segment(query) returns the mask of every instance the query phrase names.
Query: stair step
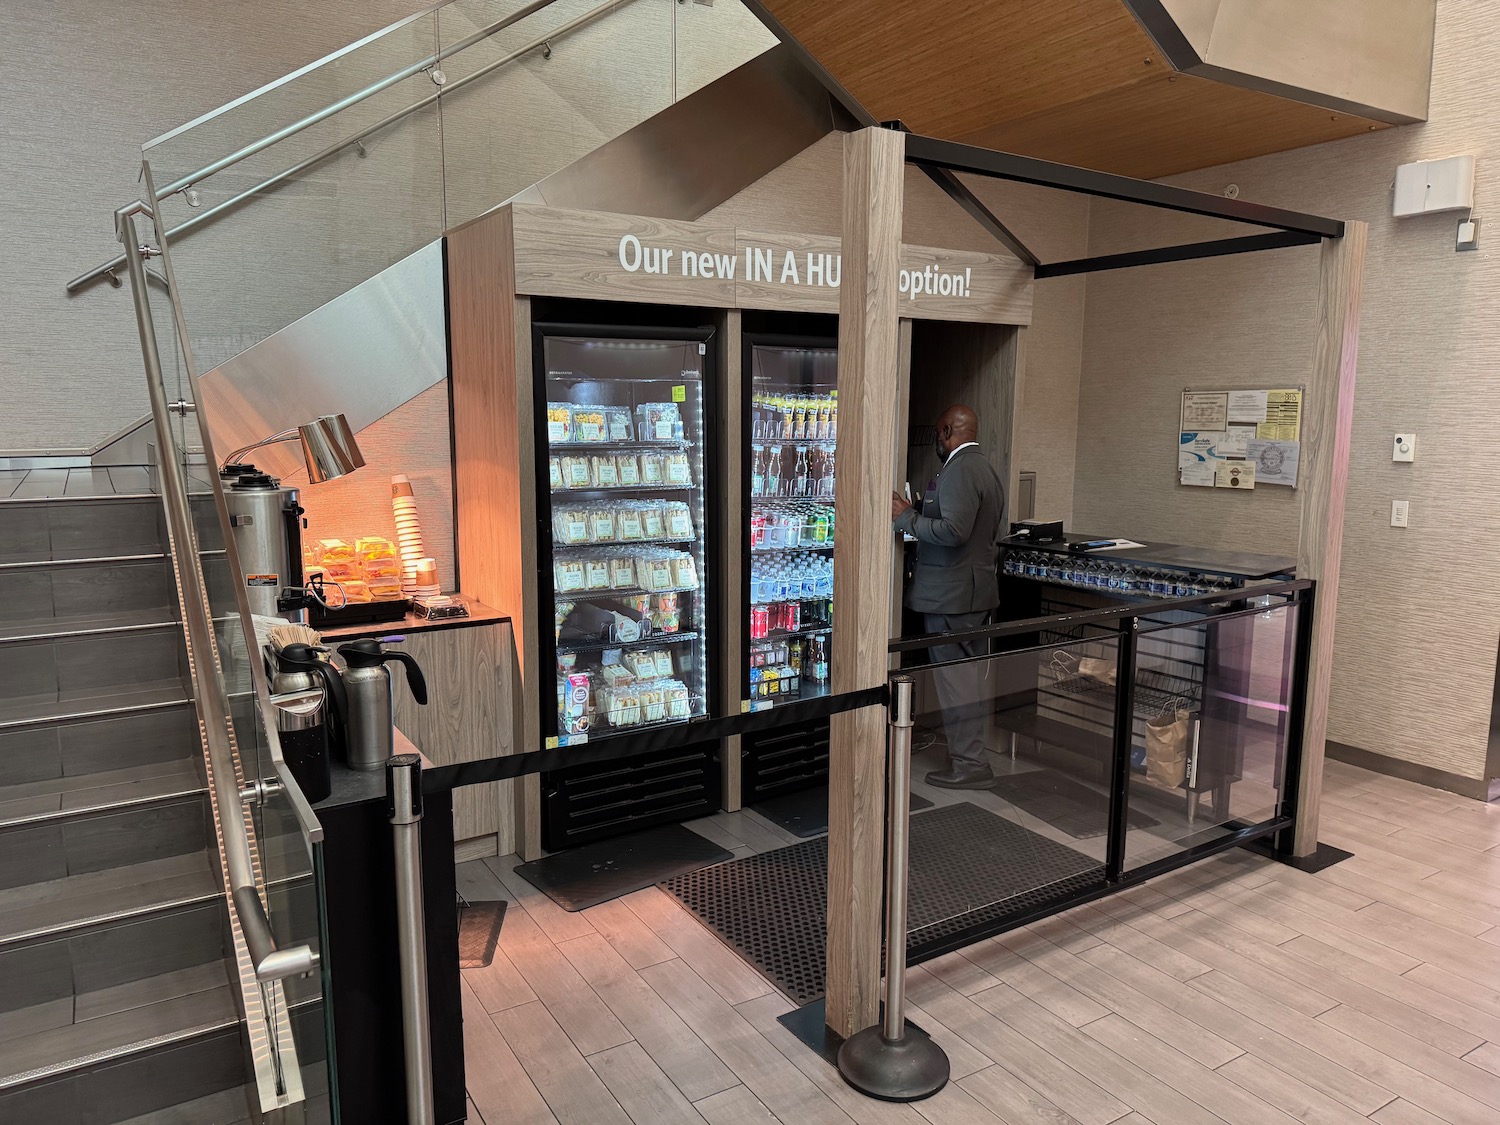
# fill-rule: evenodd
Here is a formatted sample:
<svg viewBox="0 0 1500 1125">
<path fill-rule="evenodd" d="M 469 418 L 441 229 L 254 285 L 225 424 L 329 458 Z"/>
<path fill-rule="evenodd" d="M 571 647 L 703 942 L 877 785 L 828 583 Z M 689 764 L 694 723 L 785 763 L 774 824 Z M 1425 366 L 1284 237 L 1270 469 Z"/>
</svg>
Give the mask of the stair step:
<svg viewBox="0 0 1500 1125">
<path fill-rule="evenodd" d="M 184 700 L 165 708 L 152 708 L 15 727 L 0 731 L 0 797 L 14 796 L 17 791 L 7 793 L 5 787 L 17 787 L 140 767 L 155 767 L 201 757 L 201 738 L 192 703 Z"/>
<path fill-rule="evenodd" d="M 207 788 L 200 767 L 192 758 L 183 758 L 94 773 L 52 778 L 42 781 L 0 788 L 0 829 L 20 824 L 33 823 L 205 793 Z"/>
<path fill-rule="evenodd" d="M 249 1112 L 250 1099 L 256 1096 L 253 1087 L 238 1087 L 122 1121 L 118 1125 L 248 1125 L 253 1120 Z M 308 1117 L 309 1124 L 315 1119 Z"/>
<path fill-rule="evenodd" d="M 151 495 L 101 498 L 0 499 L 0 563 L 48 561 L 157 553 L 162 552 L 167 539 L 161 498 Z"/>
<path fill-rule="evenodd" d="M 174 610 L 165 604 L 153 607 L 37 617 L 28 620 L 0 621 L 0 643 L 58 639 L 84 636 L 172 629 L 179 627 Z"/>
<path fill-rule="evenodd" d="M 47 1079 L 87 1066 L 96 1067 L 114 1060 L 236 1026 L 239 1019 L 232 988 L 226 980 L 209 988 L 79 1020 L 57 1027 L 0 1043 L 0 1091 Z"/>
<path fill-rule="evenodd" d="M 216 898 L 142 917 L 68 931 L 64 934 L 0 949 L 0 1040 L 13 1037 L 23 1024 L 42 1031 L 75 1019 L 75 1005 L 82 1003 L 84 1011 L 98 1011 L 145 986 L 142 982 L 206 966 L 221 965 L 230 951 L 224 898 Z"/>
<path fill-rule="evenodd" d="M 40 724 L 101 718 L 143 711 L 182 706 L 191 703 L 190 694 L 178 678 L 101 689 L 55 692 L 50 695 L 0 701 L 0 731 Z"/>
<path fill-rule="evenodd" d="M 221 896 L 217 867 L 217 856 L 205 850 L 0 890 L 0 948 L 102 924 L 140 917 L 170 908 L 212 900 Z"/>
</svg>

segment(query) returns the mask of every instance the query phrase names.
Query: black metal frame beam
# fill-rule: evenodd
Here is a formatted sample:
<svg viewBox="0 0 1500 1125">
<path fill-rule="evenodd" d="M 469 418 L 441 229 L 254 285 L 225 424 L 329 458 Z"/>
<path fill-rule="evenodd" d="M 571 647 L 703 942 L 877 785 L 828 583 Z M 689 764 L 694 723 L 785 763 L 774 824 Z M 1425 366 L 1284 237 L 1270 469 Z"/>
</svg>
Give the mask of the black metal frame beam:
<svg viewBox="0 0 1500 1125">
<path fill-rule="evenodd" d="M 952 170 L 929 165 L 919 168 L 960 207 L 974 219 L 1010 252 L 1024 263 L 1038 269 L 1042 267 L 1041 261 L 977 196 Z"/>
<path fill-rule="evenodd" d="M 1330 238 L 1343 237 L 1344 223 L 1338 220 L 1212 195 L 1179 187 L 1032 158 L 911 133 L 906 138 L 906 157 L 908 162 L 1003 179 L 1221 219 Z"/>
<path fill-rule="evenodd" d="M 1322 236 L 1296 231 L 1277 231 L 1264 234 L 1142 250 L 1036 265 L 1034 275 L 1038 279 L 1165 263 L 1223 256 L 1320 243 Z"/>
</svg>

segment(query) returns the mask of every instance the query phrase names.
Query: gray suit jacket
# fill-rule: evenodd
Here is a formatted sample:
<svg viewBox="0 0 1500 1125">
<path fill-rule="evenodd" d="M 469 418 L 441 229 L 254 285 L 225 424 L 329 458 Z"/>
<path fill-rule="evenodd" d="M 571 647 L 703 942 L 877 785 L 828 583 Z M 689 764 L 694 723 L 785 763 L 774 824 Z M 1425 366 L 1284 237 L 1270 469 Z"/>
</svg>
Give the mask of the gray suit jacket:
<svg viewBox="0 0 1500 1125">
<path fill-rule="evenodd" d="M 895 526 L 918 539 L 917 559 L 906 598 L 907 606 L 917 612 L 953 614 L 993 610 L 999 603 L 997 571 L 998 541 L 1003 534 L 1005 493 L 996 471 L 976 446 L 952 454 L 922 501 L 920 511 L 908 510 L 895 520 Z"/>
</svg>

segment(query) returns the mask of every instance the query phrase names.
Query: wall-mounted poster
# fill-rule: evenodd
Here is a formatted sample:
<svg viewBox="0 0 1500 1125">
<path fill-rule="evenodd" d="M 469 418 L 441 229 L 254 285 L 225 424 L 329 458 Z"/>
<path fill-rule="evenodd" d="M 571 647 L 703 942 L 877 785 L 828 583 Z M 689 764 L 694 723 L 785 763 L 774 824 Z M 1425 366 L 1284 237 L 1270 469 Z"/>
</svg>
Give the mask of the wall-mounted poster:
<svg viewBox="0 0 1500 1125">
<path fill-rule="evenodd" d="M 1263 390 L 1186 391 L 1182 392 L 1178 464 L 1179 484 L 1191 487 L 1212 487 L 1250 491 L 1258 484 L 1296 488 L 1299 467 L 1303 391 L 1299 388 Z"/>
<path fill-rule="evenodd" d="M 1296 486 L 1300 459 L 1300 442 L 1252 440 L 1248 444 L 1248 459 L 1256 463 L 1256 482 L 1267 485 Z"/>
<path fill-rule="evenodd" d="M 1186 391 L 1182 393 L 1180 431 L 1222 432 L 1226 429 L 1229 421 L 1228 402 L 1229 396 L 1227 392 L 1200 392 Z"/>
</svg>

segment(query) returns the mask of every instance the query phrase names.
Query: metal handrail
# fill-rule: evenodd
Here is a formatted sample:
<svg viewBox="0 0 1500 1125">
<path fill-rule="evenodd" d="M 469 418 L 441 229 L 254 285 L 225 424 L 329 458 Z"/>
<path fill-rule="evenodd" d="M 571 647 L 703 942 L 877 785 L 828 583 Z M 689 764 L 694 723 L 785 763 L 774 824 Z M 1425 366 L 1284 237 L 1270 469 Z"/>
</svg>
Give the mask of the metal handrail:
<svg viewBox="0 0 1500 1125">
<path fill-rule="evenodd" d="M 230 737 L 232 719 L 208 609 L 206 590 L 182 467 L 175 456 L 161 362 L 146 286 L 144 265 L 139 254 L 126 253 L 125 260 L 148 379 L 148 389 L 159 450 L 159 469 L 174 569 L 180 590 L 187 650 L 197 706 L 206 744 L 231 899 L 253 961 L 256 978 L 263 983 L 312 972 L 319 964 L 319 955 L 306 944 L 285 949 L 278 947 L 258 889 L 241 796 L 236 780 L 234 750 Z M 139 201 L 115 211 L 116 232 L 127 247 L 135 246 L 134 216 L 152 212 L 146 204 Z"/>
<path fill-rule="evenodd" d="M 631 0 L 608 0 L 590 11 L 459 78 L 413 104 L 396 111 L 349 137 L 330 145 L 290 167 L 184 221 L 166 232 L 166 238 L 176 238 L 190 232 L 347 149 L 359 144 L 371 136 L 499 69 L 578 30 Z M 74 293 L 94 282 L 114 275 L 125 263 L 125 255 L 120 255 L 70 280 L 65 287 L 67 292 Z M 510 17 L 512 22 L 556 1 L 546 0 Z M 448 57 L 475 37 L 470 36 L 442 52 L 442 57 Z M 502 28 L 484 29 L 490 35 Z M 202 170 L 194 176 L 202 179 Z M 304 118 L 308 124 L 317 123 Z"/>
</svg>

